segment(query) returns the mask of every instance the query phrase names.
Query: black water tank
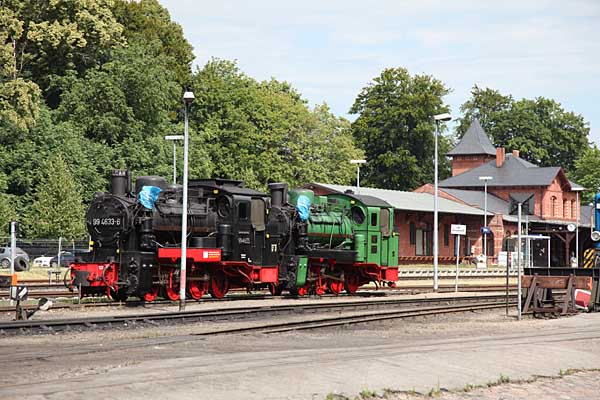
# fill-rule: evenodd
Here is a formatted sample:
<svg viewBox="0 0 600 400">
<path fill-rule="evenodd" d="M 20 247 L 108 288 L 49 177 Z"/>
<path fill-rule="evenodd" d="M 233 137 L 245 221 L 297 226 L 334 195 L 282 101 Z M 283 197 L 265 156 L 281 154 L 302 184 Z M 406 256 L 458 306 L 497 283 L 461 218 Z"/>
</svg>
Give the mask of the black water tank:
<svg viewBox="0 0 600 400">
<path fill-rule="evenodd" d="M 271 207 L 282 206 L 287 200 L 287 191 L 288 187 L 287 183 L 272 183 L 268 185 L 271 195 Z"/>
<path fill-rule="evenodd" d="M 143 186 L 154 186 L 158 187 L 162 190 L 166 189 L 168 185 L 164 177 L 157 176 L 139 176 L 136 180 L 135 191 L 137 195 Z"/>
</svg>

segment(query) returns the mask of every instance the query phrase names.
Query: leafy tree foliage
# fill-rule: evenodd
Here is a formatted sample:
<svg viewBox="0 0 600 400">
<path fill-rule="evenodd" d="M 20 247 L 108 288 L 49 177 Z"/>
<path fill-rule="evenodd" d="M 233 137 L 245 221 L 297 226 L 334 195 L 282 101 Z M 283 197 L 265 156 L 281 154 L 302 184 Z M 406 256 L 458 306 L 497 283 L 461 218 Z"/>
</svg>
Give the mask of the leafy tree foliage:
<svg viewBox="0 0 600 400">
<path fill-rule="evenodd" d="M 323 180 L 335 183 L 348 183 L 352 176 L 353 169 L 348 164 L 349 159 L 360 156 L 360 152 L 354 148 L 348 127 L 348 122 L 334 117 L 326 106 L 321 106 L 311 111 L 297 92 L 287 83 L 274 80 L 258 82 L 240 72 L 235 63 L 221 60 L 212 60 L 194 76 L 193 87 L 197 97 L 191 108 L 196 131 L 203 133 L 214 164 L 214 175 L 244 180 L 248 186 L 263 189 L 268 182 L 284 181 L 294 185 L 315 180 Z M 335 144 L 338 148 L 332 148 L 329 144 Z"/>
<path fill-rule="evenodd" d="M 417 75 L 411 76 L 405 68 L 388 68 L 361 90 L 352 107 L 350 113 L 359 115 L 352 125 L 353 134 L 357 144 L 366 153 L 367 163 L 364 168 L 364 183 L 375 187 L 404 190 L 410 190 L 433 180 L 434 130 L 433 115 L 450 111 L 441 99 L 451 91 L 440 81 L 428 75 Z M 449 175 L 449 163 L 443 157 L 440 161 L 440 178 Z M 448 147 L 448 140 L 441 135 L 439 154 L 444 155 Z"/>
<path fill-rule="evenodd" d="M 584 150 L 579 158 L 575 162 L 574 172 L 568 177 L 588 190 L 581 193 L 582 204 L 592 203 L 594 195 L 600 191 L 600 168 L 597 167 L 600 165 L 600 149 L 594 144 Z"/>
<path fill-rule="evenodd" d="M 487 88 L 483 90 L 474 85 L 471 98 L 460 107 L 463 116 L 457 129 L 457 136 L 461 138 L 473 118 L 479 118 L 481 124 L 492 140 L 495 145 L 504 147 L 509 151 L 515 149 L 520 151 L 521 157 L 539 166 L 560 166 L 568 172 L 573 170 L 574 164 L 582 149 L 589 147 L 588 138 L 590 128 L 581 115 L 566 111 L 555 100 L 539 97 L 533 100 L 527 99 L 515 100 L 510 96 L 501 95 L 498 91 Z"/>
<path fill-rule="evenodd" d="M 158 0 L 149 0 L 133 1 L 117 0 L 113 8 L 113 12 L 117 20 L 124 28 L 124 35 L 130 43 L 157 43 L 160 48 L 160 53 L 168 58 L 168 69 L 174 72 L 178 83 L 183 86 L 188 85 L 191 77 L 191 64 L 194 58 L 192 47 L 184 37 L 182 27 L 171 20 L 168 10 L 159 4 Z"/>
<path fill-rule="evenodd" d="M 91 67 L 99 65 L 108 59 L 110 48 L 125 44 L 122 34 L 123 27 L 117 22 L 111 11 L 113 0 L 99 0 L 95 1 L 79 0 L 5 0 L 0 5 L 0 14 L 5 16 L 4 31 L 9 33 L 9 43 L 12 47 L 14 60 L 17 67 L 15 79 L 20 76 L 34 80 L 45 92 L 53 76 L 62 76 L 71 70 L 80 73 Z"/>
<path fill-rule="evenodd" d="M 28 213 L 27 219 L 28 231 L 38 237 L 56 238 L 60 236 L 70 239 L 81 238 L 85 234 L 84 215 L 85 210 L 82 201 L 79 185 L 69 170 L 68 166 L 61 156 L 56 156 L 46 162 L 43 181 L 37 188 L 34 200 Z"/>
</svg>

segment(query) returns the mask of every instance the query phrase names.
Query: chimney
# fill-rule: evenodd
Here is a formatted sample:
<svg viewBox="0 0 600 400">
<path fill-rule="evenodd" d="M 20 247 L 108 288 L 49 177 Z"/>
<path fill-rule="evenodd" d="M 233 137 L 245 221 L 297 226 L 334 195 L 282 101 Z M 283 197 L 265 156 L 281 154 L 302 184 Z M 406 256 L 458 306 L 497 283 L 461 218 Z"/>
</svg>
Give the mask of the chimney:
<svg viewBox="0 0 600 400">
<path fill-rule="evenodd" d="M 518 150 L 512 150 L 512 152 L 513 156 L 518 157 L 519 157 L 520 153 L 520 151 Z"/>
<path fill-rule="evenodd" d="M 499 168 L 503 166 L 505 159 L 505 148 L 501 147 L 497 148 L 496 149 L 496 167 Z"/>
</svg>

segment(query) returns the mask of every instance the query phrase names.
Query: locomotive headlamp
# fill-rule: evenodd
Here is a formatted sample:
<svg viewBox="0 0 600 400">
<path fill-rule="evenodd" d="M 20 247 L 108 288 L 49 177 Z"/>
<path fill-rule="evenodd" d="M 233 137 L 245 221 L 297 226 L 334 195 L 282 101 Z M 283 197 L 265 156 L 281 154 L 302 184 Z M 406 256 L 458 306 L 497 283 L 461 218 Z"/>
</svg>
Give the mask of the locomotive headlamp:
<svg viewBox="0 0 600 400">
<path fill-rule="evenodd" d="M 591 239 L 594 241 L 600 241 L 600 232 L 598 231 L 592 231 L 591 235 Z"/>
<path fill-rule="evenodd" d="M 355 203 L 354 199 L 353 201 L 352 199 L 350 202 L 351 205 L 354 205 Z"/>
<path fill-rule="evenodd" d="M 219 190 L 218 189 L 214 189 L 213 192 L 213 194 L 218 194 L 219 192 Z"/>
</svg>

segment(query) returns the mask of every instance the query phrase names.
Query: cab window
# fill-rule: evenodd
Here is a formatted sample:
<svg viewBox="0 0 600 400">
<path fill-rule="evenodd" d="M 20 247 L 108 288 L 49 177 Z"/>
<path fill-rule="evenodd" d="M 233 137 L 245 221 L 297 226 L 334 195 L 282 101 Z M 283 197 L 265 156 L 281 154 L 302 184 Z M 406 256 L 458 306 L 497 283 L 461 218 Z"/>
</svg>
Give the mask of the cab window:
<svg viewBox="0 0 600 400">
<path fill-rule="evenodd" d="M 256 231 L 265 231 L 265 202 L 261 199 L 251 199 L 251 221 L 253 226 Z"/>
<path fill-rule="evenodd" d="M 243 220 L 247 220 L 248 218 L 248 203 L 242 202 L 241 201 L 238 205 L 238 219 Z"/>
<path fill-rule="evenodd" d="M 390 235 L 390 228 L 389 224 L 390 216 L 390 210 L 388 209 L 381 209 L 380 214 L 380 230 L 382 235 L 386 237 Z"/>
</svg>

